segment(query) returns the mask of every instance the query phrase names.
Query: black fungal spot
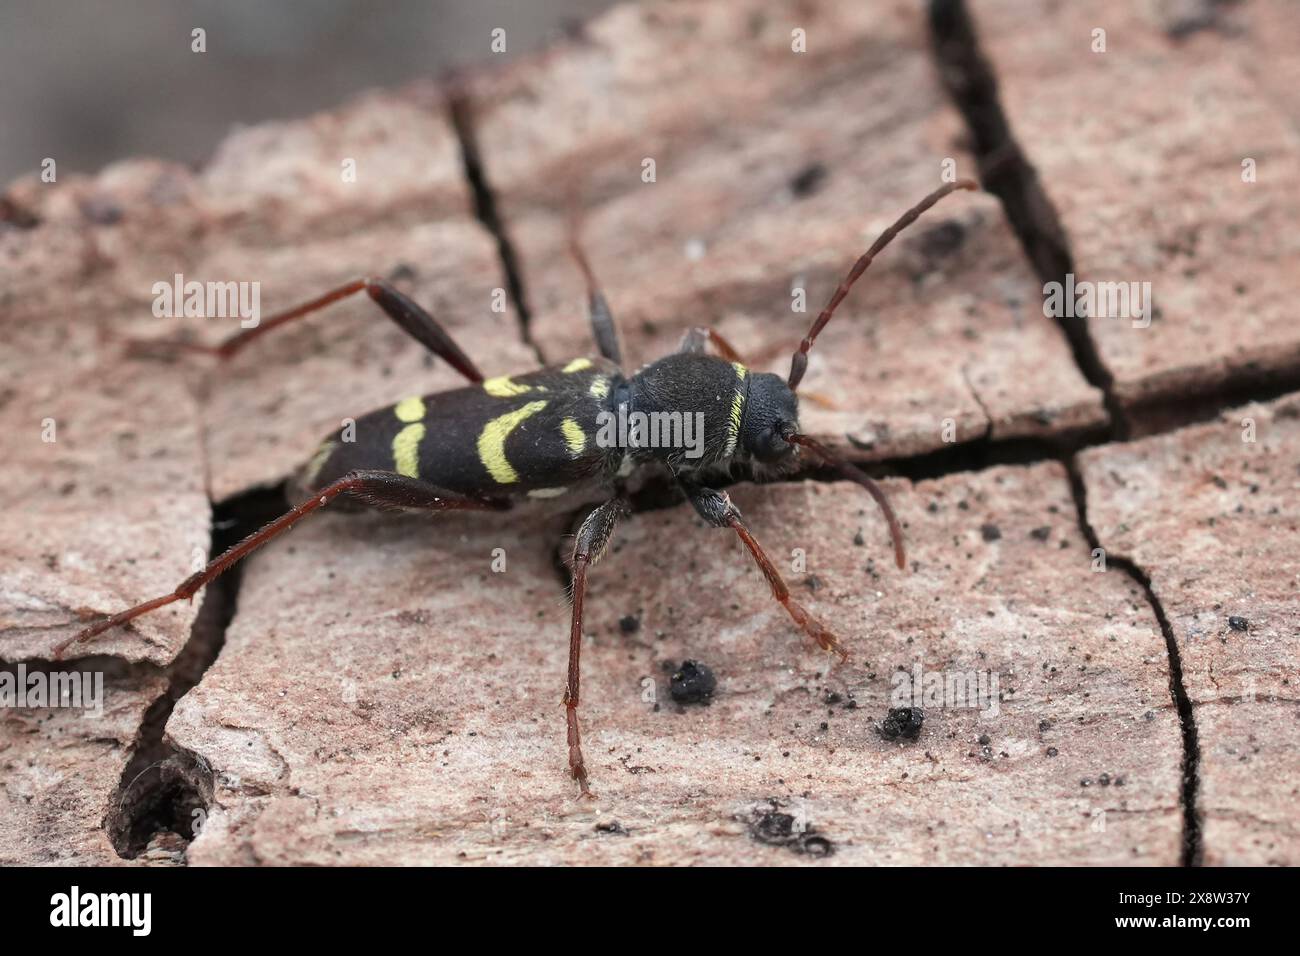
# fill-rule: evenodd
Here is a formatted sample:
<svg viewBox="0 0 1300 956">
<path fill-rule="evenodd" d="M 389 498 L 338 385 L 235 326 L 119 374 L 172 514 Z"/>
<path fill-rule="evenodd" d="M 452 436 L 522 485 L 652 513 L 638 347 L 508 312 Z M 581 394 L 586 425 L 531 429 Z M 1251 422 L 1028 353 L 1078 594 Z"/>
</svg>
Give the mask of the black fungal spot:
<svg viewBox="0 0 1300 956">
<path fill-rule="evenodd" d="M 418 277 L 418 273 L 414 266 L 408 263 L 402 262 L 392 269 L 388 276 L 389 281 L 395 283 L 408 283 L 416 281 Z"/>
<path fill-rule="evenodd" d="M 990 523 L 986 523 L 981 526 L 981 533 L 982 537 L 985 542 L 991 542 L 999 540 L 1002 536 L 1001 532 L 997 525 Z"/>
<path fill-rule="evenodd" d="M 824 183 L 828 174 L 826 167 L 820 163 L 810 163 L 789 179 L 789 188 L 796 198 L 804 198 L 818 191 Z"/>
<path fill-rule="evenodd" d="M 640 630 L 641 622 L 638 616 L 632 615 L 626 615 L 619 619 L 619 628 L 622 634 L 629 635 L 636 633 Z"/>
<path fill-rule="evenodd" d="M 80 210 L 83 216 L 87 221 L 97 225 L 106 226 L 116 225 L 122 221 L 124 214 L 120 205 L 111 198 L 104 196 L 90 196 L 81 200 L 79 204 Z"/>
<path fill-rule="evenodd" d="M 965 241 L 966 229 L 961 223 L 955 220 L 946 220 L 927 229 L 921 234 L 918 241 L 923 254 L 929 260 L 933 261 L 949 256 L 960 248 Z"/>
<path fill-rule="evenodd" d="M 902 707 L 900 708 L 891 708 L 886 717 L 877 728 L 882 738 L 889 740 L 905 739 L 916 740 L 919 736 L 924 720 L 923 708 Z"/>
<path fill-rule="evenodd" d="M 1235 0 L 1201 0 L 1197 3 L 1171 4 L 1166 6 L 1170 8 L 1164 15 L 1166 35 L 1172 40 L 1180 42 L 1195 34 L 1204 31 L 1216 32 L 1225 35 L 1234 35 L 1237 31 L 1224 16 L 1224 9 Z"/>
<path fill-rule="evenodd" d="M 791 814 L 782 811 L 783 804 L 776 799 L 769 799 L 767 808 L 755 808 L 748 822 L 749 833 L 754 840 L 765 845 L 783 847 L 795 853 L 818 857 L 828 857 L 835 852 L 834 843 L 805 821 L 801 821 Z"/>
<path fill-rule="evenodd" d="M 670 694 L 674 701 L 681 704 L 710 704 L 717 685 L 716 679 L 710 668 L 693 660 L 686 660 L 670 677 Z"/>
<path fill-rule="evenodd" d="M 1227 620 L 1229 626 L 1232 630 L 1245 633 L 1249 630 L 1249 620 L 1243 617 L 1237 616 L 1230 616 Z"/>
</svg>

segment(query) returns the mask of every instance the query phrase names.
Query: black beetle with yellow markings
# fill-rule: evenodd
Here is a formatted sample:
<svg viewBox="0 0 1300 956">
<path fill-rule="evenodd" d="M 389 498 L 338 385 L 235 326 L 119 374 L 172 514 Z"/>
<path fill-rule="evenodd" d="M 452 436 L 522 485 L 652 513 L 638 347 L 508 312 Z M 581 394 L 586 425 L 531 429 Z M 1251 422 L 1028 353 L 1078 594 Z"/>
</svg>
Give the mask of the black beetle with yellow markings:
<svg viewBox="0 0 1300 956">
<path fill-rule="evenodd" d="M 293 483 L 306 496 L 302 503 L 225 552 L 170 592 L 89 626 L 57 648 L 56 654 L 150 611 L 191 596 L 246 555 L 334 499 L 344 495 L 373 506 L 429 510 L 504 510 L 523 500 L 602 492 L 608 499 L 590 511 L 577 530 L 572 556 L 572 610 L 568 675 L 565 691 L 570 772 L 585 794 L 589 792 L 578 729 L 579 661 L 587 570 L 604 552 L 616 523 L 628 511 L 624 482 L 639 465 L 666 468 L 702 518 L 712 526 L 732 529 L 744 543 L 792 620 L 823 648 L 847 656 L 834 634 L 793 599 L 780 573 L 748 529 L 726 493 L 708 486 L 740 465 L 781 472 L 795 469 L 803 449 L 865 488 L 880 505 L 888 522 L 899 569 L 906 567 L 900 526 L 881 491 L 869 477 L 799 432 L 796 391 L 806 369 L 809 350 L 841 301 L 881 249 L 928 208 L 955 189 L 976 189 L 966 179 L 940 187 L 898 219 L 853 266 L 794 353 L 788 378 L 750 371 L 735 350 L 713 330 L 691 329 L 677 351 L 625 377 L 616 325 L 576 239 L 572 249 L 589 287 L 591 324 L 601 358 L 583 358 L 516 377 L 485 378 L 434 318 L 382 279 L 359 279 L 276 316 L 208 351 L 225 358 L 268 331 L 364 290 L 396 324 L 468 378 L 470 386 L 404 400 L 369 414 L 327 439 Z M 647 440 L 644 431 L 613 426 L 633 420 L 672 422 L 674 441 Z M 697 422 L 690 449 L 682 442 Z"/>
</svg>

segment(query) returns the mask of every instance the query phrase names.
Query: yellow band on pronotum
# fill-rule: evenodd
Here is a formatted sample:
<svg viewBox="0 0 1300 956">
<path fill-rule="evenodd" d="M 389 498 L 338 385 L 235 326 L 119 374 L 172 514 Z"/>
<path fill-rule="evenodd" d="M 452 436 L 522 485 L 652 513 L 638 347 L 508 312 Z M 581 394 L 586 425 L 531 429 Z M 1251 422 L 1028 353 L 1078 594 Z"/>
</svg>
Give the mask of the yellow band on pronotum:
<svg viewBox="0 0 1300 956">
<path fill-rule="evenodd" d="M 732 365 L 737 374 L 737 382 L 732 400 L 727 441 L 724 454 L 729 457 L 733 454 L 737 445 L 740 431 L 744 400 L 744 392 L 743 385 L 747 370 L 743 365 L 733 361 Z"/>
</svg>

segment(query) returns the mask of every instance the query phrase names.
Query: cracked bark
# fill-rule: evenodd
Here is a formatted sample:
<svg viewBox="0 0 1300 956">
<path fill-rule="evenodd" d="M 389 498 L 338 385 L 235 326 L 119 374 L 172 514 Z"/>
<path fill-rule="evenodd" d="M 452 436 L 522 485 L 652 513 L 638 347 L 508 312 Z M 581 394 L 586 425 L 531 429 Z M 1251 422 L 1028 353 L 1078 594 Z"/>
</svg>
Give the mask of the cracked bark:
<svg viewBox="0 0 1300 956">
<path fill-rule="evenodd" d="M 1293 397 L 1225 412 L 1216 421 L 1127 444 L 1089 449 L 1080 456 L 1080 474 L 1089 487 L 1091 518 L 1101 545 L 1137 569 L 1161 612 L 1171 655 L 1180 661 L 1184 734 L 1193 727 L 1196 759 L 1193 800 L 1201 818 L 1200 850 L 1206 863 L 1241 865 L 1291 863 L 1300 849 L 1300 831 L 1294 815 L 1294 701 L 1287 695 L 1300 643 L 1300 608 L 1295 585 L 1300 576 L 1293 540 L 1299 519 L 1292 487 L 1300 438 L 1300 404 Z M 1226 806 L 1269 822 L 1264 826 L 1246 827 L 1220 811 Z M 1244 440 L 1243 420 L 1254 422 L 1257 441 Z"/>
<path fill-rule="evenodd" d="M 448 114 L 459 144 L 467 183 L 473 194 L 475 213 L 480 223 L 495 239 L 498 257 L 506 279 L 509 298 L 519 324 L 519 338 L 534 351 L 539 366 L 545 364 L 545 358 L 532 339 L 530 327 L 531 312 L 523 273 L 519 265 L 514 243 L 498 211 L 494 193 L 486 181 L 473 115 L 473 105 L 463 93 L 451 92 L 447 99 Z"/>
<path fill-rule="evenodd" d="M 967 714 L 941 711 L 928 717 L 927 756 L 872 746 L 870 724 L 888 698 L 883 671 L 852 671 L 862 713 L 827 709 L 831 730 L 818 737 L 819 694 L 837 684 L 770 612 L 747 561 L 679 510 L 647 513 L 615 548 L 659 572 L 649 581 L 607 563 L 593 580 L 591 711 L 607 791 L 637 837 L 621 849 L 600 840 L 551 762 L 562 613 L 550 560 L 561 522 L 549 527 L 439 523 L 440 536 L 381 518 L 325 519 L 249 565 L 249 589 L 224 650 L 188 694 L 144 693 L 140 707 L 181 697 L 162 737 L 155 719 L 135 753 L 192 759 L 170 809 L 156 806 L 129 819 L 169 823 L 200 794 L 212 815 L 187 857 L 195 862 L 416 861 L 435 859 L 736 860 L 782 851 L 747 844 L 735 802 L 799 799 L 850 860 L 1110 862 L 1189 860 L 1196 789 L 1181 783 L 1175 705 L 1159 699 L 1176 648 L 1161 631 L 1164 553 L 1086 586 L 1138 631 L 1063 694 L 1047 675 L 1032 680 L 1006 756 L 982 754 Z M 476 106 L 448 123 L 442 91 L 426 86 L 371 97 L 322 116 L 238 133 L 200 176 L 132 163 L 55 197 L 19 188 L 34 228 L 0 235 L 16 265 L 4 307 L 13 319 L 32 313 L 40 280 L 73 280 L 72 305 L 139 315 L 141 290 L 159 274 L 256 275 L 288 303 L 359 272 L 394 270 L 494 372 L 588 350 L 576 272 L 560 267 L 557 175 L 577 169 L 593 211 L 592 258 L 636 349 L 648 354 L 704 319 L 783 365 L 775 345 L 802 333 L 807 317 L 773 321 L 797 273 L 815 301 L 875 223 L 838 225 L 846 207 L 886 211 L 931 180 L 898 175 L 951 153 L 960 125 L 928 77 L 918 18 L 813 4 L 809 14 L 832 45 L 814 68 L 782 73 L 771 15 L 754 3 L 748 21 L 737 11 L 672 12 L 657 22 L 629 6 L 596 21 L 586 39 L 461 88 Z M 995 151 L 975 127 L 975 157 L 1006 206 L 1012 229 L 989 201 L 939 220 L 880 262 L 838 341 L 825 340 L 825 370 L 848 382 L 849 415 L 819 419 L 837 444 L 919 483 L 896 493 L 944 501 L 942 518 L 914 506 L 909 527 L 927 564 L 952 540 L 943 578 L 855 592 L 837 575 L 867 560 L 864 581 L 880 573 L 872 520 L 843 486 L 790 484 L 736 493 L 766 521 L 765 541 L 827 541 L 809 601 L 851 621 L 867 656 L 921 654 L 928 667 L 967 661 L 975 645 L 1004 667 L 1022 664 L 1006 615 L 1033 620 L 1035 665 L 1073 657 L 1080 620 L 1039 607 L 1044 592 L 1066 609 L 1082 562 L 1045 554 L 1037 538 L 1009 541 L 1041 505 L 1074 510 L 1065 473 L 1051 466 L 977 468 L 1058 458 L 1105 439 L 1098 384 L 1115 410 L 1117 393 L 1031 309 L 1043 271 L 1013 200 L 1027 189 L 1023 167 L 999 180 Z M 358 306 L 342 306 L 243 364 L 208 377 L 198 474 L 209 459 L 214 499 L 278 482 L 342 416 L 452 381 Z M 638 706 L 647 667 L 692 653 L 721 662 L 727 696 L 715 709 L 651 716 Z M 1245 844 L 1265 859 L 1294 860 L 1286 820 L 1262 811 L 1224 813 L 1226 787 L 1201 800 L 1208 863 Z M 714 99 L 685 98 L 654 71 L 689 61 L 694 42 L 719 50 Z M 1134 742 L 1131 790 L 1078 790 L 1115 732 Z M 1082 721 L 1078 748 L 1034 764 L 1023 744 L 1060 710 Z M 69 197 L 107 197 L 133 211 L 119 228 L 89 229 Z M 381 174 L 369 189 L 339 190 L 336 165 L 343 144 Z M 1002 526 L 1007 556 L 990 559 L 958 491 Z M 502 544 L 516 569 L 507 579 L 448 577 L 447 564 L 478 568 Z M 649 147 L 667 172 L 652 203 L 638 193 L 636 161 Z M 119 590 L 135 599 L 173 586 L 165 558 Z M 916 401 L 957 416 L 965 442 L 952 449 L 933 439 L 940 414 L 916 412 Z M 1258 762 L 1277 757 L 1236 723 L 1223 743 Z M 1258 816 L 1283 835 L 1269 846 L 1220 822 Z M 623 107 L 603 133 L 574 120 L 605 97 Z M 949 380 L 924 373 L 938 341 L 954 340 Z M 1097 833 L 1093 811 L 1159 822 Z M 486 311 L 491 289 L 509 287 L 516 321 Z M 53 354 L 60 331 L 46 324 L 24 349 Z M 194 377 L 193 367 L 152 364 L 153 381 Z M 1218 717 L 1201 733 L 1208 769 L 1216 759 Z M 162 836 L 145 859 L 173 860 L 181 849 Z M 634 612 L 645 639 L 622 639 L 621 612 Z M 846 121 L 837 103 L 845 97 L 877 104 Z M 1034 386 L 1033 375 L 1068 382 L 1065 399 Z M 751 194 L 715 174 L 746 166 Z M 691 567 L 698 594 L 662 582 Z M 865 552 L 837 536 L 855 525 L 868 532 Z M 1009 571 L 1052 572 L 1036 592 Z M 172 654 L 192 632 L 183 617 L 166 640 Z M 791 186 L 813 165 L 823 169 L 810 192 Z M 700 600 L 734 588 L 743 596 L 721 608 Z M 1069 549 L 1085 550 L 1082 532 L 1056 528 Z M 1049 362 L 1013 364 L 1026 342 Z M 1135 694 L 1154 717 L 1125 722 Z M 207 522 L 206 503 L 195 497 L 182 516 Z M 1023 821 L 985 809 L 1012 798 Z M 680 252 L 704 237 L 703 268 Z M 1187 692 L 1197 719 L 1221 696 L 1200 698 Z M 726 75 L 764 77 L 759 86 L 726 86 Z M 1101 641 L 1112 625 L 1094 617 L 1084 631 Z M 737 132 L 718 147 L 719 121 Z M 757 45 L 764 67 L 744 70 Z M 1087 451 L 1099 461 L 1125 445 Z M 288 174 L 265 177 L 267 160 Z"/>
<path fill-rule="evenodd" d="M 268 796 L 251 798 L 219 790 L 212 824 L 189 850 L 193 862 L 226 863 L 252 856 L 266 862 L 427 862 L 462 859 L 577 861 L 783 860 L 782 851 L 754 845 L 726 823 L 742 804 L 774 796 L 799 802 L 842 861 L 1177 861 L 1180 827 L 1176 801 L 1179 753 L 1173 713 L 1161 708 L 1167 677 L 1155 618 L 1126 612 L 1134 598 L 1120 576 L 1090 575 L 1078 586 L 1070 569 L 1087 558 L 1062 468 L 1042 464 L 890 487 L 910 528 L 928 528 L 913 547 L 920 570 L 905 576 L 890 572 L 882 526 L 857 489 L 840 483 L 733 488 L 738 503 L 771 547 L 807 546 L 815 587 L 800 579 L 801 600 L 846 630 L 859 659 L 840 670 L 799 640 L 730 536 L 707 532 L 685 508 L 641 513 L 627 523 L 592 583 L 584 708 L 599 806 L 574 801 L 558 755 L 563 717 L 555 702 L 562 679 L 564 604 L 556 594 L 550 560 L 555 535 L 502 520 L 440 522 L 434 564 L 427 525 L 383 516 L 327 517 L 302 531 L 295 548 L 273 546 L 254 559 L 225 651 L 200 685 L 182 700 L 168 728 L 174 739 Z M 1003 675 L 1003 717 L 986 723 L 975 710 L 935 708 L 922 741 L 908 749 L 885 743 L 870 728 L 889 706 L 893 671 L 916 660 L 928 669 L 986 667 Z M 680 709 L 658 687 L 659 710 L 643 698 L 646 677 L 663 681 L 660 665 L 688 657 L 708 660 L 725 681 L 711 708 Z M 333 587 L 321 552 L 375 539 L 348 562 L 347 608 L 318 598 Z M 480 593 L 484 605 L 468 616 L 454 580 L 489 578 L 487 557 L 497 545 L 508 548 L 509 570 Z M 229 723 L 264 728 L 290 775 L 225 730 Z M 612 812 L 634 835 L 624 844 L 601 841 L 594 827 Z M 866 561 L 874 589 L 862 590 L 838 571 Z M 1109 810 L 1140 810 L 1141 826 L 1125 826 L 1122 814 L 1093 829 Z M 993 545 L 981 541 L 979 523 L 997 519 L 1004 535 Z M 1085 591 L 1069 611 L 1054 580 Z M 628 642 L 621 620 L 630 615 L 646 640 Z M 454 634 L 435 646 L 411 638 L 426 633 Z M 1029 533 L 1046 522 L 1053 529 L 1050 544 Z M 1105 774 L 1118 788 L 1081 788 Z M 977 739 L 986 731 L 996 740 L 986 754 Z"/>
<path fill-rule="evenodd" d="M 1215 418 L 1220 409 L 1300 390 L 1300 337 L 1291 316 L 1287 227 L 1297 200 L 1287 185 L 1300 170 L 1295 97 L 1277 97 L 1283 85 L 1275 71 L 1260 70 L 1261 50 L 1270 49 L 1285 76 L 1298 59 L 1275 42 L 1296 19 L 1290 4 L 1267 0 L 1216 9 L 1205 25 L 1189 32 L 1181 26 L 1176 4 L 1133 5 L 1117 0 L 1097 0 L 1061 5 L 1042 0 L 937 0 L 932 6 L 941 58 L 954 67 L 947 73 L 989 160 L 1004 142 L 1004 201 L 1045 282 L 1073 271 L 1081 281 L 1150 281 L 1154 305 L 1150 328 L 1133 329 L 1125 318 L 1094 315 L 1069 323 L 1080 367 L 1107 392 L 1115 417 L 1135 435 Z M 1269 168 L 1269 175 L 1248 180 L 1242 165 L 1247 158 Z M 1096 29 L 1104 30 L 1109 47 L 1095 52 Z M 1116 184 L 1123 184 L 1125 202 L 1115 203 Z"/>
<path fill-rule="evenodd" d="M 1185 866 L 1199 866 L 1203 861 L 1202 819 L 1198 807 L 1201 752 L 1195 714 L 1184 682 L 1182 658 L 1177 639 L 1166 612 L 1152 586 L 1149 573 L 1127 556 L 1106 553 L 1088 514 L 1086 483 L 1079 471 L 1077 459 L 1071 459 L 1069 466 L 1071 487 L 1081 529 L 1093 549 L 1102 548 L 1105 561 L 1130 577 L 1141 589 L 1159 624 L 1169 661 L 1169 691 L 1172 704 L 1178 715 L 1182 738 L 1182 782 L 1179 804 L 1183 817 L 1181 863 Z"/>
<path fill-rule="evenodd" d="M 761 2 L 705 13 L 691 7 L 647 16 L 636 7 L 617 9 L 590 26 L 584 39 L 555 48 L 544 60 L 464 82 L 474 108 L 483 176 L 512 235 L 532 305 L 531 336 L 551 362 L 587 351 L 582 282 L 565 253 L 565 191 L 539 185 L 562 181 L 586 208 L 584 236 L 596 273 L 624 330 L 625 347 L 634 364 L 670 352 L 689 326 L 709 323 L 740 347 L 755 369 L 786 371 L 793 346 L 856 254 L 889 221 L 932 187 L 946 159 L 954 158 L 959 172 L 975 163 L 961 146 L 961 119 L 945 100 L 926 55 L 923 25 L 913 12 L 811 4 L 804 13 L 826 49 L 815 59 L 791 55 L 783 20 Z M 832 400 L 832 410 L 806 404 L 803 425 L 821 440 L 857 460 L 886 460 L 943 450 L 950 428 L 960 443 L 980 440 L 990 428 L 1006 439 L 1091 431 L 1105 419 L 1100 395 L 1080 377 L 1058 332 L 1037 306 L 1036 284 L 994 199 L 965 196 L 940 208 L 883 256 L 827 329 L 811 362 L 807 388 Z M 985 414 L 960 372 L 970 366 L 990 414 Z M 792 286 L 806 291 L 806 312 L 793 311 Z M 641 179 L 647 157 L 660 172 L 652 184 Z M 618 115 L 606 118 L 601 103 L 619 103 Z M 689 93 L 706 85 L 712 93 L 702 102 Z"/>
</svg>

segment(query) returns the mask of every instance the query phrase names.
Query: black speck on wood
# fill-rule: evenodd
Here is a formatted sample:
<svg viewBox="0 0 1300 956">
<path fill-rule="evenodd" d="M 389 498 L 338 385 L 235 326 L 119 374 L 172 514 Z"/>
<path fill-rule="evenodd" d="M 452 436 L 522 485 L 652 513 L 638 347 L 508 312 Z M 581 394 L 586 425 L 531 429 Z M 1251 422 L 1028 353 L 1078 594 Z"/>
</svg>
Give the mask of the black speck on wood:
<svg viewBox="0 0 1300 956">
<path fill-rule="evenodd" d="M 878 728 L 880 735 L 887 740 L 907 739 L 914 740 L 918 738 L 923 725 L 924 717 L 923 708 L 903 707 L 901 708 L 891 708 L 887 715 Z"/>
<path fill-rule="evenodd" d="M 694 660 L 685 660 L 677 671 L 670 676 L 670 692 L 674 701 L 683 704 L 707 704 L 711 702 L 717 685 L 716 679 L 710 668 Z"/>
<path fill-rule="evenodd" d="M 821 857 L 831 856 L 834 852 L 834 844 L 810 825 L 800 826 L 794 815 L 780 811 L 780 804 L 773 799 L 771 809 L 755 810 L 749 822 L 749 831 L 752 839 L 767 845 L 785 847 L 797 853 Z"/>
</svg>

